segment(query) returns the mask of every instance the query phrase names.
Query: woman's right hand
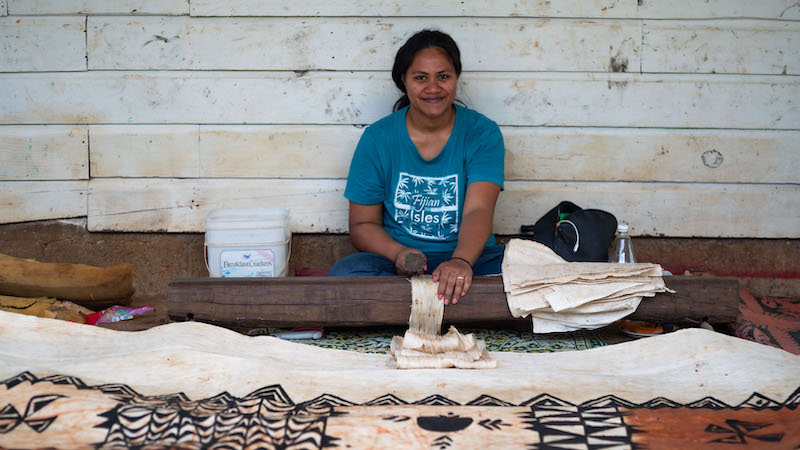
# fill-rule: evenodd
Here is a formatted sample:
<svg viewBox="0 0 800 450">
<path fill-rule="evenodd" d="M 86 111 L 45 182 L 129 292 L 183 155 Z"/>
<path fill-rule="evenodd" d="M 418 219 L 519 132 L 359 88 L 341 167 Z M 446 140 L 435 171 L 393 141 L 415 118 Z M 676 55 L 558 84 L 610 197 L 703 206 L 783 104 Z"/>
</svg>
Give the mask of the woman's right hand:
<svg viewBox="0 0 800 450">
<path fill-rule="evenodd" d="M 422 252 L 416 249 L 404 247 L 396 256 L 394 262 L 397 274 L 404 276 L 412 276 L 418 274 L 424 274 L 427 267 L 427 263 L 426 258 Z M 416 271 L 410 271 L 407 265 L 407 257 L 412 254 L 419 255 L 425 263 L 422 268 Z"/>
</svg>

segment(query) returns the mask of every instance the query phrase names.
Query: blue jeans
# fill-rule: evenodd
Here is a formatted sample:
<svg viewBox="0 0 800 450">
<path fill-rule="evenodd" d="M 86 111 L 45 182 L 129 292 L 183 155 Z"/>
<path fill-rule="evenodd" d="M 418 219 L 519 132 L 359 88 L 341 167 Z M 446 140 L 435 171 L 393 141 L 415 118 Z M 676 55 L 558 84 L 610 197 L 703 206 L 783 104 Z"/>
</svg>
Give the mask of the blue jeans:
<svg viewBox="0 0 800 450">
<path fill-rule="evenodd" d="M 338 261 L 328 272 L 328 276 L 397 276 L 394 262 L 382 256 L 366 252 L 360 252 L 345 257 Z M 494 246 L 486 247 L 473 268 L 473 276 L 500 274 L 505 245 L 496 245 Z M 453 252 L 430 252 L 425 254 L 428 261 L 426 274 L 430 274 L 443 262 L 450 260 Z"/>
</svg>

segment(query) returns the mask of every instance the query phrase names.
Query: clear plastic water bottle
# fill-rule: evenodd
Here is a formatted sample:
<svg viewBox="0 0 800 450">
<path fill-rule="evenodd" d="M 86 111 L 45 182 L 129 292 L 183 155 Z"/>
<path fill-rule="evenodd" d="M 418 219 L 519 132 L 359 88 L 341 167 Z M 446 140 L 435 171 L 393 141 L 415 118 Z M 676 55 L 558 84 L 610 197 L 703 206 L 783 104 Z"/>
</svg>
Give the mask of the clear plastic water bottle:
<svg viewBox="0 0 800 450">
<path fill-rule="evenodd" d="M 623 223 L 618 225 L 617 234 L 609 249 L 609 262 L 616 263 L 634 263 L 636 262 L 632 245 L 632 241 L 628 233 L 628 225 Z"/>
</svg>

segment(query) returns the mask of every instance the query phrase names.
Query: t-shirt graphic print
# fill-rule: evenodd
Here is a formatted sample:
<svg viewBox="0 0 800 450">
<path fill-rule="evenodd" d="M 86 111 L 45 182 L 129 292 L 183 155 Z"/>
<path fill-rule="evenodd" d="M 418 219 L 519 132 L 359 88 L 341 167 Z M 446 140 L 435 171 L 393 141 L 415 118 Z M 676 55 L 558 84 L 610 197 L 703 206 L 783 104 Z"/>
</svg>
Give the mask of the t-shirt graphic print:
<svg viewBox="0 0 800 450">
<path fill-rule="evenodd" d="M 416 237 L 433 240 L 445 240 L 448 236 L 458 233 L 458 204 L 459 200 L 458 191 L 458 173 L 442 177 L 426 177 L 400 172 L 394 198 L 395 214 L 395 221 L 410 234 Z"/>
</svg>

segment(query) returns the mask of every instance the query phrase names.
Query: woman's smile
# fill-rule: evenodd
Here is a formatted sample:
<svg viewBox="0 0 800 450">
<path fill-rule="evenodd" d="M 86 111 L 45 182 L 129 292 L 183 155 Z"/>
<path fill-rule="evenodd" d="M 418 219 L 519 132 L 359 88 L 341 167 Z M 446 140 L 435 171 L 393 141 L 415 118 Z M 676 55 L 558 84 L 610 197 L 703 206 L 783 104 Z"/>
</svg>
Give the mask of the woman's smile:
<svg viewBox="0 0 800 450">
<path fill-rule="evenodd" d="M 452 104 L 455 99 L 457 88 L 457 76 L 455 68 L 445 51 L 437 47 L 429 47 L 418 52 L 415 56 L 404 77 L 405 84 L 410 103 L 410 112 L 415 115 L 420 114 L 429 120 L 448 119 L 452 113 Z"/>
</svg>

